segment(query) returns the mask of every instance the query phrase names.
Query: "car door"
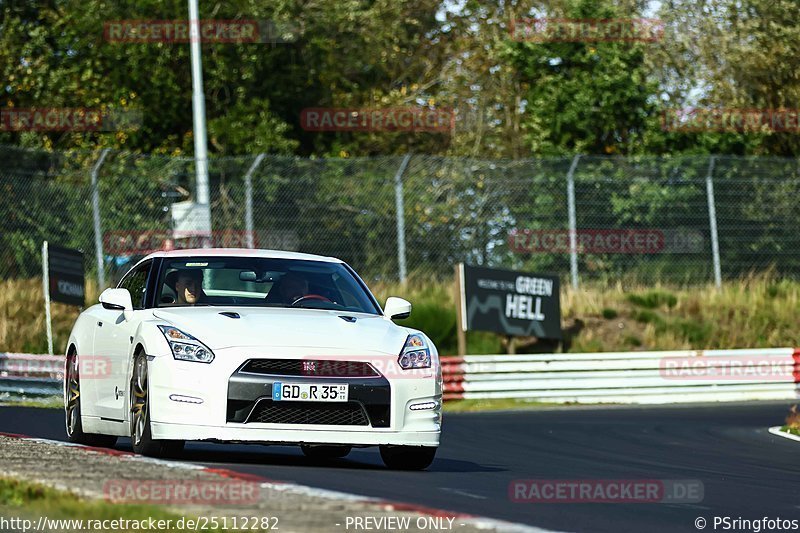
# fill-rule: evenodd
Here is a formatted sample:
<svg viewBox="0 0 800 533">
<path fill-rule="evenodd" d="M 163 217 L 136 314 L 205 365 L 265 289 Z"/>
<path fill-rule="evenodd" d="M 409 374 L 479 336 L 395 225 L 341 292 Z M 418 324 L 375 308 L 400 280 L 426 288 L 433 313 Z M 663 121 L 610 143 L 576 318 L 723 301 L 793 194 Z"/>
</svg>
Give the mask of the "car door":
<svg viewBox="0 0 800 533">
<path fill-rule="evenodd" d="M 98 377 L 99 381 L 96 383 L 97 397 L 97 415 L 103 418 L 120 421 L 125 419 L 126 396 L 128 387 L 127 374 L 132 343 L 132 338 L 141 319 L 141 311 L 145 306 L 146 287 L 153 261 L 146 261 L 133 269 L 123 278 L 118 287 L 127 289 L 130 293 L 134 311 L 132 319 L 126 320 L 122 311 L 110 309 L 99 308 L 94 339 L 94 352 L 97 362 L 95 366 L 108 368 L 106 374 Z"/>
</svg>

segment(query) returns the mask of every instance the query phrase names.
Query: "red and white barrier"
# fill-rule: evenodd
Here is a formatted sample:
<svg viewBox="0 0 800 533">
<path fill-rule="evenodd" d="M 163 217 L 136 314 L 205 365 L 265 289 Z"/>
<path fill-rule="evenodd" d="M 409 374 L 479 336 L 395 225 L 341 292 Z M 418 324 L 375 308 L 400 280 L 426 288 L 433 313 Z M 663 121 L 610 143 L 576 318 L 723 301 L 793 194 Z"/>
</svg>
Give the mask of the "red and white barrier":
<svg viewBox="0 0 800 533">
<path fill-rule="evenodd" d="M 62 355 L 44 355 L 9 353 L 0 353 L 0 397 L 4 395 L 8 396 L 12 395 L 25 397 L 32 396 L 48 396 L 60 394 L 66 358 Z"/>
<path fill-rule="evenodd" d="M 800 349 L 790 348 L 765 349 L 652 351 L 647 352 L 569 353 L 557 354 L 449 356 L 441 358 L 443 372 L 445 400 L 505 398 L 524 398 L 534 402 L 561 403 L 637 403 L 648 404 L 713 401 L 788 400 L 796 399 L 800 374 Z"/>
<path fill-rule="evenodd" d="M 797 400 L 800 381 L 800 348 L 771 348 L 767 349 L 700 350 L 512 355 L 494 355 L 446 356 L 441 358 L 445 400 L 470 399 L 518 398 L 547 403 L 631 403 L 652 404 L 715 401 Z M 59 395 L 63 378 L 64 356 L 0 353 L 0 394 L 28 396 Z"/>
</svg>

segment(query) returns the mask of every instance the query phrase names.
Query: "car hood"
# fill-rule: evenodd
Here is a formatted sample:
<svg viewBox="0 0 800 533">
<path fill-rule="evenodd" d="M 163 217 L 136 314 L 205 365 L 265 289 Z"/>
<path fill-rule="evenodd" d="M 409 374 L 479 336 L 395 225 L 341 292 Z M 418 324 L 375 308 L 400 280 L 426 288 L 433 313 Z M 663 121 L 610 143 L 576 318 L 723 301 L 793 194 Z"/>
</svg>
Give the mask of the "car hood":
<svg viewBox="0 0 800 533">
<path fill-rule="evenodd" d="M 198 339 L 212 349 L 244 346 L 309 348 L 339 350 L 352 350 L 356 353 L 377 353 L 397 355 L 401 351 L 408 333 L 406 329 L 396 325 L 382 316 L 338 311 L 293 308 L 245 308 L 207 307 L 156 309 L 154 315 Z M 236 313 L 240 318 L 232 318 L 222 313 Z"/>
</svg>

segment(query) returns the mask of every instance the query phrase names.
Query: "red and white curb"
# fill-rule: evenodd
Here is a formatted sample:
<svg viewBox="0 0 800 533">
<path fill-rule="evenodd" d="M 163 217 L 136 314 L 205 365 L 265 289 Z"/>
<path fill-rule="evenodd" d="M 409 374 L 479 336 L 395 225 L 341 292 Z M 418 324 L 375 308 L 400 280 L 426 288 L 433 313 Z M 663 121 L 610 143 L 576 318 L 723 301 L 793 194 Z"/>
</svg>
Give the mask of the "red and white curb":
<svg viewBox="0 0 800 533">
<path fill-rule="evenodd" d="M 171 468 L 200 471 L 236 480 L 258 483 L 261 488 L 289 492 L 293 494 L 379 506 L 384 511 L 412 512 L 428 516 L 454 518 L 459 525 L 473 527 L 480 529 L 512 533 L 553 533 L 549 530 L 506 521 L 423 506 L 417 504 L 393 501 L 302 485 L 270 479 L 260 476 L 222 468 L 213 468 L 191 463 L 173 461 L 146 457 L 130 452 L 107 448 L 94 447 L 60 441 L 4 432 L 0 432 L 0 436 L 57 446 L 81 448 L 88 452 L 124 457 L 128 460 L 160 465 L 166 468 Z"/>
</svg>

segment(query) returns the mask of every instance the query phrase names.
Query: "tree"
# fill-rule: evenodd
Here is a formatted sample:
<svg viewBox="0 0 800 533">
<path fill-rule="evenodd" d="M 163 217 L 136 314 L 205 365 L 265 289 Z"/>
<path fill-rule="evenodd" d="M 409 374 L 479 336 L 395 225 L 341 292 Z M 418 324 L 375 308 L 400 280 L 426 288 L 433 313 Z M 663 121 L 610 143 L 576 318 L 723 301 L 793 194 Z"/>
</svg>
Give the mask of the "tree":
<svg viewBox="0 0 800 533">
<path fill-rule="evenodd" d="M 192 102 L 188 44 L 161 42 L 127 43 L 107 39 L 104 32 L 110 22 L 122 20 L 183 20 L 187 18 L 186 2 L 145 0 L 131 5 L 111 4 L 99 1 L 51 0 L 47 2 L 26 2 L 3 6 L 0 39 L 0 73 L 5 81 L 2 98 L 4 108 L 99 108 L 117 111 L 135 111 L 141 114 L 142 124 L 138 129 L 110 132 L 6 132 L 0 135 L 0 142 L 61 149 L 99 147 L 117 147 L 135 151 L 179 154 L 192 148 Z M 277 116 L 255 81 L 265 78 L 261 73 L 284 60 L 277 46 L 261 43 L 209 43 L 203 45 L 203 64 L 210 139 L 219 141 L 210 150 L 229 155 L 257 146 L 261 151 L 290 153 L 297 144 L 286 141 L 286 126 Z M 285 15 L 254 6 L 251 2 L 240 0 L 207 7 L 201 12 L 202 19 L 274 19 Z M 240 120 L 243 106 L 252 120 L 261 120 L 259 127 L 239 123 L 240 131 L 234 134 L 229 130 Z M 220 94 L 229 95 L 231 99 L 219 99 Z"/>
<path fill-rule="evenodd" d="M 542 42 L 515 42 L 509 45 L 506 56 L 528 88 L 525 97 L 525 111 L 523 122 L 527 143 L 533 153 L 551 155 L 578 153 L 599 154 L 620 154 L 639 153 L 645 150 L 642 141 L 647 131 L 657 126 L 655 99 L 658 87 L 649 79 L 645 61 L 645 43 L 614 40 L 593 42 L 579 41 L 562 42 L 555 40 Z M 630 18 L 641 13 L 617 7 L 609 1 L 576 0 L 546 7 L 543 16 L 549 18 L 584 19 L 607 19 Z"/>
<path fill-rule="evenodd" d="M 664 109 L 688 108 L 739 110 L 749 109 L 770 110 L 788 109 L 796 112 L 800 94 L 800 77 L 797 73 L 797 58 L 800 53 L 800 4 L 793 0 L 671 0 L 662 3 L 658 16 L 664 21 L 665 31 L 663 40 L 650 56 L 650 69 L 660 85 Z M 652 149 L 661 150 L 726 154 L 795 155 L 800 147 L 797 131 L 775 132 L 768 127 L 694 133 L 672 133 L 653 143 Z"/>
</svg>

